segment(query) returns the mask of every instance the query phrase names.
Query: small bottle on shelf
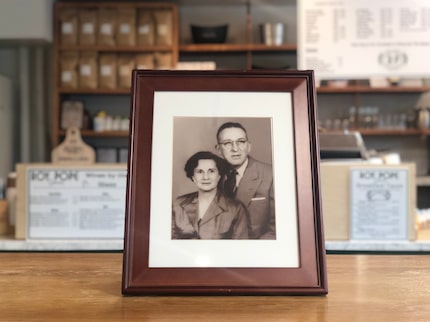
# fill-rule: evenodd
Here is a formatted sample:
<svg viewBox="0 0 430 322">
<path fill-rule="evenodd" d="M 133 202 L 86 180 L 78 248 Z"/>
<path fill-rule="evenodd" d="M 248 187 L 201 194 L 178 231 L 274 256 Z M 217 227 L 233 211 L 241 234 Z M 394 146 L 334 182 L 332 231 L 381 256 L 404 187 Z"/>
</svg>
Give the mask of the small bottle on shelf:
<svg viewBox="0 0 430 322">
<path fill-rule="evenodd" d="M 98 132 L 105 131 L 106 129 L 106 112 L 104 111 L 99 111 L 94 118 L 93 125 L 94 123 L 94 131 Z"/>
</svg>

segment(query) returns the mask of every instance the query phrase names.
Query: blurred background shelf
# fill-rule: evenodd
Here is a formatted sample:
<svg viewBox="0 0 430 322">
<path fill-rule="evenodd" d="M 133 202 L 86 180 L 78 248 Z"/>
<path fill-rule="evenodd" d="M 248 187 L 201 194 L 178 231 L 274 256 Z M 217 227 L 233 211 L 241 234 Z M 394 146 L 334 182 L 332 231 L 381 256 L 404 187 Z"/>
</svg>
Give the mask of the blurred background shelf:
<svg viewBox="0 0 430 322">
<path fill-rule="evenodd" d="M 128 137 L 130 132 L 126 131 L 100 131 L 86 130 L 82 130 L 81 132 L 81 136 L 84 137 Z M 65 131 L 60 131 L 59 134 L 61 136 L 65 136 Z"/>
<path fill-rule="evenodd" d="M 256 51 L 279 52 L 296 52 L 297 47 L 296 44 L 292 44 L 274 45 L 271 46 L 262 44 L 180 44 L 179 47 L 179 53 L 198 52 L 214 52 L 212 53 L 221 52 L 245 52 L 249 51 L 251 52 Z"/>
</svg>

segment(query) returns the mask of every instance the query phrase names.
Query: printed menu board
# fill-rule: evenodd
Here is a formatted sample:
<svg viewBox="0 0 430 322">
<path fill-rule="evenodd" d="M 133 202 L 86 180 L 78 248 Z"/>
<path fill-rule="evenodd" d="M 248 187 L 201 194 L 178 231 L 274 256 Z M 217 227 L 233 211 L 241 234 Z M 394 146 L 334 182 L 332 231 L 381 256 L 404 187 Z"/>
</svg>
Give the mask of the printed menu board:
<svg viewBox="0 0 430 322">
<path fill-rule="evenodd" d="M 320 79 L 335 79 L 348 78 L 357 79 L 375 77 L 428 77 L 430 70 L 428 59 L 430 55 L 430 1 L 423 0 L 298 0 L 298 68 L 315 70 L 316 77 Z"/>
<path fill-rule="evenodd" d="M 82 168 L 78 169 L 68 168 L 35 168 L 27 169 L 27 233 L 27 238 L 45 238 L 49 239 L 66 238 L 104 238 L 119 239 L 123 238 L 124 230 L 126 183 L 127 169 L 112 169 Z"/>
<path fill-rule="evenodd" d="M 383 168 L 355 168 L 351 170 L 351 188 L 350 192 L 351 208 L 351 240 L 408 240 L 408 173 L 407 169 Z"/>
</svg>

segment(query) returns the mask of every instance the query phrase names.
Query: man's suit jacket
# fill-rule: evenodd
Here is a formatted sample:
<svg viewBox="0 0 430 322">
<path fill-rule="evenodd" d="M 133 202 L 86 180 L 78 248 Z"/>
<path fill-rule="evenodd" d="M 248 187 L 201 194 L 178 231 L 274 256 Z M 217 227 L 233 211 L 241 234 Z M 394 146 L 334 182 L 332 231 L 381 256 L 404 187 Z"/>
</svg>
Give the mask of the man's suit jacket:
<svg viewBox="0 0 430 322">
<path fill-rule="evenodd" d="M 249 157 L 247 167 L 236 191 L 236 199 L 240 200 L 247 208 L 249 213 L 248 223 L 249 227 L 249 238 L 258 239 L 276 239 L 274 195 L 273 184 L 273 172 L 271 166 Z"/>
</svg>

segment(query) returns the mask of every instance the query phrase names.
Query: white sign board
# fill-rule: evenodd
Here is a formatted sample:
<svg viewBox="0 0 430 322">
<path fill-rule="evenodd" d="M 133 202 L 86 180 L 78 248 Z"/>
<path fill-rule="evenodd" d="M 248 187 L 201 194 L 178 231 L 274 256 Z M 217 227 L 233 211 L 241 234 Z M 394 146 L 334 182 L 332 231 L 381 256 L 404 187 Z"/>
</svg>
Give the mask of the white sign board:
<svg viewBox="0 0 430 322">
<path fill-rule="evenodd" d="M 394 76 L 401 77 L 428 77 L 430 70 L 428 59 L 430 55 L 430 1 L 424 0 L 298 0 L 298 68 L 315 70 L 316 78 L 321 79 L 357 79 Z"/>
<path fill-rule="evenodd" d="M 27 190 L 28 230 L 27 235 L 29 239 L 34 238 L 61 239 L 74 238 L 95 239 L 99 238 L 122 239 L 124 234 L 126 179 L 127 169 L 106 169 L 28 168 L 27 173 Z"/>
<path fill-rule="evenodd" d="M 408 172 L 406 169 L 384 168 L 355 168 L 351 170 L 350 182 L 351 186 L 350 194 L 351 206 L 351 240 L 408 240 Z"/>
</svg>

